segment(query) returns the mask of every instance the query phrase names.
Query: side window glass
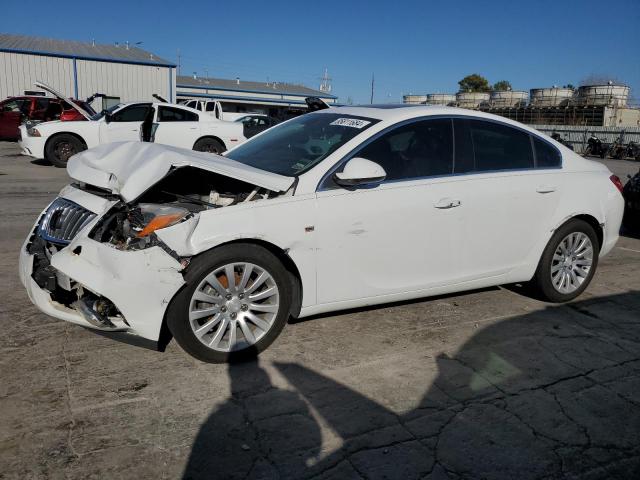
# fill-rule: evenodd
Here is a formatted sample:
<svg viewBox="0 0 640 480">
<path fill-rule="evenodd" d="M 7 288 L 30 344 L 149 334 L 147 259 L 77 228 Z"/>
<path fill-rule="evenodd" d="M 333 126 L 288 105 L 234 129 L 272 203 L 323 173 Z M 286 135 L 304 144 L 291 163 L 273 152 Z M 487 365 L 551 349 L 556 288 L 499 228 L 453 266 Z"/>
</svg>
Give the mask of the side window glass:
<svg viewBox="0 0 640 480">
<path fill-rule="evenodd" d="M 556 148 L 544 141 L 533 136 L 536 159 L 536 164 L 537 168 L 542 168 L 557 167 L 561 166 L 562 161 L 560 152 Z"/>
<path fill-rule="evenodd" d="M 158 121 L 161 122 L 169 122 L 192 121 L 198 121 L 198 115 L 192 112 L 185 110 L 177 108 L 159 106 Z"/>
<path fill-rule="evenodd" d="M 3 109 L 4 111 L 19 112 L 20 110 L 20 105 L 17 101 L 13 100 L 8 102 L 4 104 Z"/>
<path fill-rule="evenodd" d="M 208 112 L 215 111 L 215 102 L 208 102 L 206 105 L 206 111 Z"/>
<path fill-rule="evenodd" d="M 148 105 L 132 105 L 121 110 L 115 113 L 112 117 L 112 122 L 141 122 L 145 119 L 147 112 L 151 107 Z"/>
<path fill-rule="evenodd" d="M 436 119 L 415 122 L 397 128 L 381 136 L 355 154 L 355 156 L 362 157 L 380 164 L 385 170 L 387 174 L 386 180 L 400 180 L 449 174 L 453 173 L 453 139 L 452 124 L 450 119 Z"/>
<path fill-rule="evenodd" d="M 50 100 L 45 98 L 38 98 L 36 102 L 36 109 L 40 110 L 41 109 L 45 109 L 48 107 Z"/>
<path fill-rule="evenodd" d="M 469 120 L 469 126 L 474 153 L 475 171 L 489 171 L 534 168 L 533 153 L 529 134 L 514 128 L 496 123 L 477 120 Z"/>
</svg>

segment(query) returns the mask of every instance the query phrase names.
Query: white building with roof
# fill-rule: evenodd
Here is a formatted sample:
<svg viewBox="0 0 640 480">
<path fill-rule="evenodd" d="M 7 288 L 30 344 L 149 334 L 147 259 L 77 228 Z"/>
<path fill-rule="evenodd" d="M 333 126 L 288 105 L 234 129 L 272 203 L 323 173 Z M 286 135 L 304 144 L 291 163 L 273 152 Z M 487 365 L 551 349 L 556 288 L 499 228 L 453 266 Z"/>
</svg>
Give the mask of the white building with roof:
<svg viewBox="0 0 640 480">
<path fill-rule="evenodd" d="M 237 112 L 259 112 L 278 116 L 278 112 L 289 111 L 306 110 L 305 97 L 318 97 L 328 104 L 336 104 L 337 97 L 326 92 L 309 88 L 302 85 L 278 82 L 260 82 L 243 80 L 239 78 L 233 80 L 217 78 L 203 78 L 195 76 L 177 76 L 176 92 L 178 100 L 192 99 L 220 101 L 224 106 L 224 111 Z"/>
<path fill-rule="evenodd" d="M 128 44 L 110 45 L 9 34 L 0 34 L 0 100 L 8 96 L 23 95 L 26 90 L 34 90 L 34 82 L 38 80 L 47 84 L 69 97 L 84 99 L 95 93 L 102 93 L 112 97 L 110 102 L 121 101 L 153 100 L 153 94 L 157 94 L 170 101 L 175 101 L 175 89 L 176 65 L 149 52 Z M 94 108 L 102 106 L 94 104 Z"/>
</svg>

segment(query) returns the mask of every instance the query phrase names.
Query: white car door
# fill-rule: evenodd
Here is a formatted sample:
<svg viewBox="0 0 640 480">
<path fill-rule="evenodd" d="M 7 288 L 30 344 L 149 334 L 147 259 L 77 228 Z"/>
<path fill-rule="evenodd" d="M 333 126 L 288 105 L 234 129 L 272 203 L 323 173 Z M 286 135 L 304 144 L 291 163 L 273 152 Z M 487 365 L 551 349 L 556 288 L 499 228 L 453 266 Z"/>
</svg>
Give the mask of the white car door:
<svg viewBox="0 0 640 480">
<path fill-rule="evenodd" d="M 124 141 L 140 141 L 140 128 L 147 115 L 154 114 L 150 110 L 154 107 L 149 103 L 137 104 L 128 105 L 116 111 L 108 117 L 103 118 L 100 124 L 100 143 L 106 143 Z"/>
<path fill-rule="evenodd" d="M 158 105 L 157 120 L 156 118 L 157 127 L 155 134 L 155 143 L 164 144 L 188 149 L 192 149 L 195 142 L 199 137 L 200 126 L 198 114 L 189 109 L 166 105 Z"/>
<path fill-rule="evenodd" d="M 531 136 L 528 132 L 497 122 L 474 119 L 454 119 L 456 161 L 455 170 L 459 177 L 459 192 L 455 198 L 461 205 L 460 211 L 462 215 L 461 232 L 463 243 L 459 251 L 460 265 L 462 281 L 502 275 L 523 264 L 534 247 L 552 227 L 550 223 L 559 200 L 563 181 L 559 169 L 561 157 L 557 149 L 545 141 Z"/>
<path fill-rule="evenodd" d="M 380 135 L 352 155 L 374 161 L 382 166 L 387 173 L 387 178 L 381 185 L 347 189 L 336 186 L 330 175 L 320 184 L 317 196 L 316 234 L 318 238 L 317 265 L 318 301 L 325 303 L 422 290 L 455 282 L 458 272 L 458 249 L 462 227 L 460 210 L 451 199 L 457 196 L 457 179 L 451 175 L 453 170 L 453 135 L 451 119 L 421 120 L 398 127 Z"/>
</svg>

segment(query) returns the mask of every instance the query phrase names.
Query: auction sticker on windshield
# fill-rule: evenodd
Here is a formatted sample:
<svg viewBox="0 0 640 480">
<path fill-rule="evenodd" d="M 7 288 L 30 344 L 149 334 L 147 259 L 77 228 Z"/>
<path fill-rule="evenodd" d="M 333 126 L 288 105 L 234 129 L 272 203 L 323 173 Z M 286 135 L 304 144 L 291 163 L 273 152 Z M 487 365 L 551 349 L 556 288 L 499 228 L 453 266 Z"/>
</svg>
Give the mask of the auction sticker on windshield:
<svg viewBox="0 0 640 480">
<path fill-rule="evenodd" d="M 339 118 L 335 120 L 329 125 L 345 126 L 360 129 L 370 124 L 372 122 L 368 121 L 359 119 L 347 118 Z"/>
</svg>

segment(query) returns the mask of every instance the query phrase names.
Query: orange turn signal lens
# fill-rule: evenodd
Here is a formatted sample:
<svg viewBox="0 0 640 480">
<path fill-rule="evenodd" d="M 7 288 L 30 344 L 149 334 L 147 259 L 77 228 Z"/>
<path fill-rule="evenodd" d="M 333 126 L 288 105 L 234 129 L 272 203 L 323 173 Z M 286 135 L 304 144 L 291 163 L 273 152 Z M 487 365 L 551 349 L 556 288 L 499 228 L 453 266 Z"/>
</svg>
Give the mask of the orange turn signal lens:
<svg viewBox="0 0 640 480">
<path fill-rule="evenodd" d="M 137 233 L 137 237 L 141 238 L 149 235 L 155 231 L 172 225 L 176 223 L 183 218 L 184 218 L 185 214 L 183 213 L 172 213 L 174 214 L 159 215 L 153 218 L 141 231 Z"/>
</svg>

